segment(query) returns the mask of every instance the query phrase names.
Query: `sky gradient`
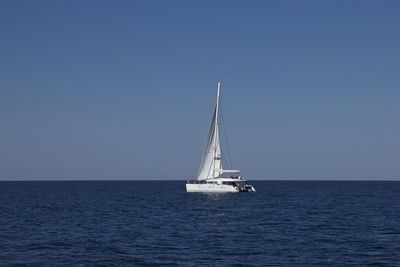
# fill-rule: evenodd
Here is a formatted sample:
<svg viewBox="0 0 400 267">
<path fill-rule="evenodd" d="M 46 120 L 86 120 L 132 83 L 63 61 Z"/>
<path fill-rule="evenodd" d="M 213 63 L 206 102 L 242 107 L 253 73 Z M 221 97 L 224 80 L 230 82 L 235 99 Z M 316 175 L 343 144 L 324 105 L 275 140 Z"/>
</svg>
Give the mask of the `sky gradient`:
<svg viewBox="0 0 400 267">
<path fill-rule="evenodd" d="M 39 179 L 187 179 L 196 175 L 204 147 L 215 100 L 217 79 L 222 81 L 222 108 L 234 168 L 239 168 L 248 179 L 400 179 L 400 1 L 22 1 L 0 1 L 0 180 Z"/>
</svg>

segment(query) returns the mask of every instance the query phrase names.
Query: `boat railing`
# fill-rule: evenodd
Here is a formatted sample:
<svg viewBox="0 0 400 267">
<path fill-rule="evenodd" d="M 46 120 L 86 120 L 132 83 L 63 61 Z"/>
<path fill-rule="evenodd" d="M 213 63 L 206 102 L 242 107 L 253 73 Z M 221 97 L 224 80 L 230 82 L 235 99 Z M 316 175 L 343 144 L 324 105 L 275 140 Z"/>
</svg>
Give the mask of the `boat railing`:
<svg viewBox="0 0 400 267">
<path fill-rule="evenodd" d="M 204 180 L 199 180 L 201 181 L 197 180 L 187 180 L 186 183 L 189 184 L 205 184 L 208 183 Z"/>
</svg>

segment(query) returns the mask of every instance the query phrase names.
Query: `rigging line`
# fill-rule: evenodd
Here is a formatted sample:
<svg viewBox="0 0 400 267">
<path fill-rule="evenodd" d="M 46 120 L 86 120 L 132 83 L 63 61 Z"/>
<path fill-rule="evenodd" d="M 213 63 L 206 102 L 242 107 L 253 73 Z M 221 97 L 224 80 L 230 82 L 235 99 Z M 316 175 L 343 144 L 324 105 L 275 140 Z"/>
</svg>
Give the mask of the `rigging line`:
<svg viewBox="0 0 400 267">
<path fill-rule="evenodd" d="M 226 140 L 227 153 L 228 152 L 227 162 L 229 166 L 229 168 L 232 168 L 233 166 L 233 159 L 232 159 L 229 147 L 228 136 L 227 138 L 226 128 L 223 115 L 222 108 L 223 108 L 220 102 L 220 114 L 222 127 L 224 135 L 224 139 Z"/>
<path fill-rule="evenodd" d="M 208 176 L 209 178 L 212 167 L 214 167 L 213 170 L 212 174 L 212 178 L 216 178 L 214 177 L 215 171 L 215 152 L 214 152 L 212 157 L 212 161 L 209 167 L 209 169 L 207 173 L 207 178 Z M 213 139 L 215 138 L 211 138 L 209 142 L 212 142 L 208 144 L 210 149 L 210 146 L 213 142 L 214 140 L 214 151 L 216 148 L 216 140 Z M 215 127 L 213 127 L 213 130 L 211 135 L 209 136 L 214 136 L 215 134 Z M 208 149 L 209 152 L 207 154 L 213 153 Z M 216 122 L 213 119 L 214 123 Z"/>
</svg>

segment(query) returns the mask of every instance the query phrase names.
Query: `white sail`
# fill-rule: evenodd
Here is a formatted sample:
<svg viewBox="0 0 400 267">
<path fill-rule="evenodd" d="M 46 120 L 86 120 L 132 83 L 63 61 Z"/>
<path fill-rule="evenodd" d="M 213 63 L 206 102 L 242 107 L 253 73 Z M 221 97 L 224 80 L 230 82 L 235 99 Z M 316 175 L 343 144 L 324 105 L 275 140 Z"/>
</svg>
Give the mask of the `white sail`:
<svg viewBox="0 0 400 267">
<path fill-rule="evenodd" d="M 220 82 L 218 82 L 217 97 L 217 102 L 214 110 L 209 132 L 208 136 L 206 149 L 204 154 L 202 160 L 198 174 L 197 180 L 203 180 L 210 179 L 218 177 L 223 173 L 221 173 L 222 167 L 222 159 L 220 143 L 219 132 L 219 127 L 218 123 L 219 119 L 219 104 L 220 86 Z"/>
</svg>

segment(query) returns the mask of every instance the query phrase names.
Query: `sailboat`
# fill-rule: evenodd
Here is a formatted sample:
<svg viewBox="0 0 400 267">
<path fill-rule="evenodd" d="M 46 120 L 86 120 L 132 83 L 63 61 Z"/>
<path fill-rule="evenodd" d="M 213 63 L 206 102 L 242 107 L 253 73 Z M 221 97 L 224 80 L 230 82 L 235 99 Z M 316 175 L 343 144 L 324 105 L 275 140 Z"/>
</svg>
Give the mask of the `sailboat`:
<svg viewBox="0 0 400 267">
<path fill-rule="evenodd" d="M 255 188 L 251 185 L 249 185 L 244 177 L 240 175 L 240 170 L 235 170 L 223 169 L 222 162 L 222 152 L 220 142 L 219 128 L 220 116 L 220 96 L 221 82 L 217 82 L 217 99 L 212 118 L 208 136 L 206 149 L 203 156 L 197 176 L 197 179 L 193 180 L 187 180 L 186 187 L 187 192 L 255 192 Z"/>
</svg>

